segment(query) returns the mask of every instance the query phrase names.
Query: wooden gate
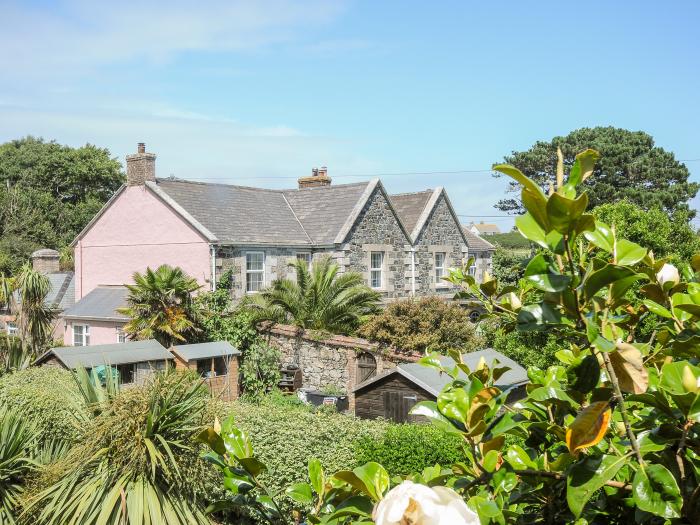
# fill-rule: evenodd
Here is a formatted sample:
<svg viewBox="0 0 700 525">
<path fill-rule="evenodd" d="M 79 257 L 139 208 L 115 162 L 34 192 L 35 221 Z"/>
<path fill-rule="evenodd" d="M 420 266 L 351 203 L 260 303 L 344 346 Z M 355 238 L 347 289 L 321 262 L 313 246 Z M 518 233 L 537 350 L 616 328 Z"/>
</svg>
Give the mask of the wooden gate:
<svg viewBox="0 0 700 525">
<path fill-rule="evenodd" d="M 357 384 L 361 384 L 368 379 L 376 375 L 377 367 L 376 359 L 371 353 L 363 352 L 357 356 L 357 376 L 356 380 Z"/>
</svg>

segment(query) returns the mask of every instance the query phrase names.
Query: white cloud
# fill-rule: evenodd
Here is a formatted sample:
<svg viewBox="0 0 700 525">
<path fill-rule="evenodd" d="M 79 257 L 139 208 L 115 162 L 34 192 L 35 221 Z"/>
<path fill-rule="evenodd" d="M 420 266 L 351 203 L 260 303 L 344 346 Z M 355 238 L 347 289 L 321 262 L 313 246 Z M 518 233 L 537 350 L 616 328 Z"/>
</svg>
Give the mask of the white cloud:
<svg viewBox="0 0 700 525">
<path fill-rule="evenodd" d="M 132 0 L 117 2 L 96 2 L 88 0 L 68 0 L 52 6 L 32 7 L 23 2 L 4 4 L 0 21 L 0 64 L 5 74 L 40 77 L 60 73 L 76 75 L 92 67 L 139 59 L 156 63 L 170 60 L 179 53 L 194 51 L 225 51 L 248 50 L 271 44 L 289 41 L 305 29 L 330 22 L 344 10 L 344 0 L 308 0 L 300 3 L 290 0 L 246 1 L 216 0 L 204 2 L 167 1 L 147 2 Z"/>
</svg>

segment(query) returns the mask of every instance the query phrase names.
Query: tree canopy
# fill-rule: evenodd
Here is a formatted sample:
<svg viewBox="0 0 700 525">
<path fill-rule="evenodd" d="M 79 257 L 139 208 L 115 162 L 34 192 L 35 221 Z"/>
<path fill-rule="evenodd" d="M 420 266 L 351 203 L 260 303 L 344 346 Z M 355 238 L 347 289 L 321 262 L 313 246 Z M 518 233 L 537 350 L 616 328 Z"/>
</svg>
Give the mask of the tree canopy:
<svg viewBox="0 0 700 525">
<path fill-rule="evenodd" d="M 0 144 L 0 271 L 12 272 L 20 267 L 34 250 L 45 247 L 59 249 L 70 243 L 73 239 L 124 181 L 121 164 L 107 149 L 88 144 L 76 148 L 29 136 L 24 138 Z"/>
<path fill-rule="evenodd" d="M 591 207 L 626 199 L 646 210 L 658 208 L 670 214 L 678 210 L 689 210 L 688 201 L 697 194 L 700 184 L 687 181 L 690 175 L 687 166 L 675 159 L 674 154 L 654 145 L 653 137 L 642 131 L 632 131 L 611 127 L 580 128 L 564 136 L 555 137 L 550 141 L 537 141 L 528 151 L 514 152 L 505 158 L 505 162 L 514 166 L 535 182 L 546 192 L 551 184 L 556 183 L 557 147 L 561 148 L 564 158 L 564 166 L 570 168 L 573 164 L 577 153 L 587 148 L 593 148 L 601 153 L 601 158 L 592 176 L 587 178 L 581 188 L 587 192 Z M 499 201 L 495 206 L 499 210 L 517 213 L 523 212 L 519 198 L 507 198 Z M 516 181 L 510 181 L 508 193 L 518 193 L 520 186 Z"/>
</svg>

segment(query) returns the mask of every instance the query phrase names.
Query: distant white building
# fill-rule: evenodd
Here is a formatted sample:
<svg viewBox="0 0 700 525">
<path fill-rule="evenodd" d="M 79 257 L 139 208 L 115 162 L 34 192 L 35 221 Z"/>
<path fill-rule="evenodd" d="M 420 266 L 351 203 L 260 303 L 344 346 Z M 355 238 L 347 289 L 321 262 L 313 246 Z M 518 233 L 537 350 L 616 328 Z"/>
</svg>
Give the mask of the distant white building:
<svg viewBox="0 0 700 525">
<path fill-rule="evenodd" d="M 495 224 L 489 224 L 482 221 L 478 223 L 472 222 L 469 227 L 469 231 L 470 231 L 476 235 L 480 236 L 497 234 L 501 233 L 499 227 Z"/>
</svg>

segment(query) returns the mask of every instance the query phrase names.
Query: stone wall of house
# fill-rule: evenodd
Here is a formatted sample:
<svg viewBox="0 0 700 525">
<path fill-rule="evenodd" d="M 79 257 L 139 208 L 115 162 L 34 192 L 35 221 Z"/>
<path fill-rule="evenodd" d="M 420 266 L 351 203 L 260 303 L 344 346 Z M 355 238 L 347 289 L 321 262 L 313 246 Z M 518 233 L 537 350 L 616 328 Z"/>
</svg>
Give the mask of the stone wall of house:
<svg viewBox="0 0 700 525">
<path fill-rule="evenodd" d="M 461 232 L 461 227 L 450 211 L 444 192 L 439 198 L 426 223 L 415 242 L 416 274 L 416 295 L 433 295 L 437 294 L 452 297 L 456 288 L 451 284 L 437 278 L 435 266 L 435 253 L 446 253 L 445 268 L 462 266 L 466 260 L 468 249 Z"/>
<path fill-rule="evenodd" d="M 314 260 L 332 252 L 321 250 L 313 250 L 304 248 L 288 247 L 250 247 L 222 246 L 217 248 L 216 257 L 216 272 L 217 282 L 225 272 L 231 269 L 233 273 L 232 295 L 234 299 L 240 299 L 245 295 L 246 287 L 246 252 L 261 252 L 265 254 L 264 261 L 264 286 L 268 286 L 276 279 L 294 277 L 294 270 L 289 267 L 289 263 L 294 261 L 299 253 L 311 253 Z"/>
<path fill-rule="evenodd" d="M 410 293 L 410 254 L 411 248 L 410 243 L 384 194 L 378 187 L 370 197 L 339 251 L 335 255 L 343 270 L 360 272 L 364 277 L 366 283 L 370 284 L 370 255 L 372 251 L 384 253 L 383 276 L 382 286 L 379 290 L 385 299 L 407 297 Z"/>
<path fill-rule="evenodd" d="M 369 354 L 375 359 L 376 365 L 375 375 L 379 375 L 395 367 L 398 363 L 415 361 L 419 357 L 389 353 L 380 349 L 378 345 L 364 339 L 334 335 L 324 337 L 309 331 L 304 331 L 290 325 L 276 325 L 263 329 L 262 333 L 268 343 L 282 351 L 282 364 L 295 364 L 302 370 L 302 388 L 320 391 L 331 385 L 349 394 L 350 410 L 354 410 L 354 389 L 358 383 L 358 355 Z"/>
</svg>

